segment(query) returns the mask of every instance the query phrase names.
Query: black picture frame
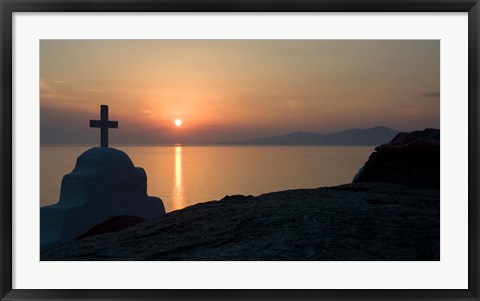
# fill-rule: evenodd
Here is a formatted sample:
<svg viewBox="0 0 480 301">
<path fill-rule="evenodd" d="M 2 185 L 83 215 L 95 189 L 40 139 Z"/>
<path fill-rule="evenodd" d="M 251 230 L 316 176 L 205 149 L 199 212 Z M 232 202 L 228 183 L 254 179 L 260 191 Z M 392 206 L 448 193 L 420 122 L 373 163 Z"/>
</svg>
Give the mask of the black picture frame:
<svg viewBox="0 0 480 301">
<path fill-rule="evenodd" d="M 231 1 L 207 0 L 74 0 L 0 0 L 1 30 L 1 63 L 0 87 L 2 97 L 0 130 L 1 136 L 0 175 L 1 215 L 0 294 L 1 300 L 64 300 L 77 299 L 100 300 L 153 300 L 233 299 L 260 300 L 281 299 L 285 300 L 322 299 L 348 300 L 357 299 L 460 300 L 479 300 L 480 281 L 479 276 L 479 183 L 479 100 L 479 23 L 480 5 L 478 0 L 311 0 L 237 0 Z M 468 242 L 468 290 L 429 290 L 425 289 L 413 290 L 336 290 L 332 289 L 322 290 L 89 290 L 34 290 L 12 289 L 12 101 L 12 16 L 13 12 L 468 12 L 468 119 L 469 158 L 468 209 L 469 226 Z"/>
</svg>

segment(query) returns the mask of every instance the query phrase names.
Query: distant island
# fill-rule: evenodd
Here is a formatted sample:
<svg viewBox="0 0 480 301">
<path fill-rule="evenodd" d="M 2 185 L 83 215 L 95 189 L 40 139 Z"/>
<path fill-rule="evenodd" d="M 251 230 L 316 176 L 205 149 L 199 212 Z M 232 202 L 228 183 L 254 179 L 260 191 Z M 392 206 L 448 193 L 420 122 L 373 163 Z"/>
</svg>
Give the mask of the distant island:
<svg viewBox="0 0 480 301">
<path fill-rule="evenodd" d="M 218 144 L 227 145 L 378 145 L 386 143 L 396 136 L 400 131 L 381 126 L 378 126 L 366 129 L 351 129 L 328 134 L 301 131 L 293 132 L 288 134 L 277 136 L 264 137 L 241 141 L 235 141 L 221 142 Z"/>
</svg>

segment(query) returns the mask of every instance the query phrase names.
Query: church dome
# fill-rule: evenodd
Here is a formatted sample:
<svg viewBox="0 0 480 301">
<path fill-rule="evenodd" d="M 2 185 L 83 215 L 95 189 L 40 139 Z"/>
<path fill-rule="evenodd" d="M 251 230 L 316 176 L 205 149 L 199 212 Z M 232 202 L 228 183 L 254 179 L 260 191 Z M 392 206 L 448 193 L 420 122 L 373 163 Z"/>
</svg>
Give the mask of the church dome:
<svg viewBox="0 0 480 301">
<path fill-rule="evenodd" d="M 127 169 L 133 169 L 134 165 L 128 155 L 124 152 L 114 148 L 102 147 L 95 147 L 86 151 L 77 158 L 76 165 L 73 172 L 94 172 L 99 171 L 112 172 L 119 171 Z"/>
</svg>

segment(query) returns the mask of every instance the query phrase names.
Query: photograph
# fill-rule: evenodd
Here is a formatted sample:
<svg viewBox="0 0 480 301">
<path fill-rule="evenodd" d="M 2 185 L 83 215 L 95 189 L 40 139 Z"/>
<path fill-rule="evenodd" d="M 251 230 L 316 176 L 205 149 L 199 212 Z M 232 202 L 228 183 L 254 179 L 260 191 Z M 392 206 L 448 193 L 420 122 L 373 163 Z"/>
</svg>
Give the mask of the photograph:
<svg viewBox="0 0 480 301">
<path fill-rule="evenodd" d="M 39 44 L 40 80 L 40 154 L 40 182 L 39 208 L 40 222 L 39 261 L 440 261 L 440 39 L 397 40 L 255 39 L 154 39 L 150 40 L 80 39 L 40 39 Z"/>
</svg>

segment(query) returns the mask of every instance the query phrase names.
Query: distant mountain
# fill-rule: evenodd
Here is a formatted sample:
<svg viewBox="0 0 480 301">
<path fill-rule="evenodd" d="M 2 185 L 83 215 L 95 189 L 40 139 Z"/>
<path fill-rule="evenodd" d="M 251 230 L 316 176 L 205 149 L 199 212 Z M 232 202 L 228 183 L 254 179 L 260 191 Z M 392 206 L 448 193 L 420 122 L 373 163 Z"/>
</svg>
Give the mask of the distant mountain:
<svg viewBox="0 0 480 301">
<path fill-rule="evenodd" d="M 244 141 L 232 142 L 225 142 L 220 144 L 239 145 L 375 145 L 379 145 L 387 143 L 399 133 L 400 131 L 381 126 L 365 129 L 354 129 L 346 130 L 329 134 L 324 134 L 299 131 L 284 135 L 259 138 Z"/>
</svg>

